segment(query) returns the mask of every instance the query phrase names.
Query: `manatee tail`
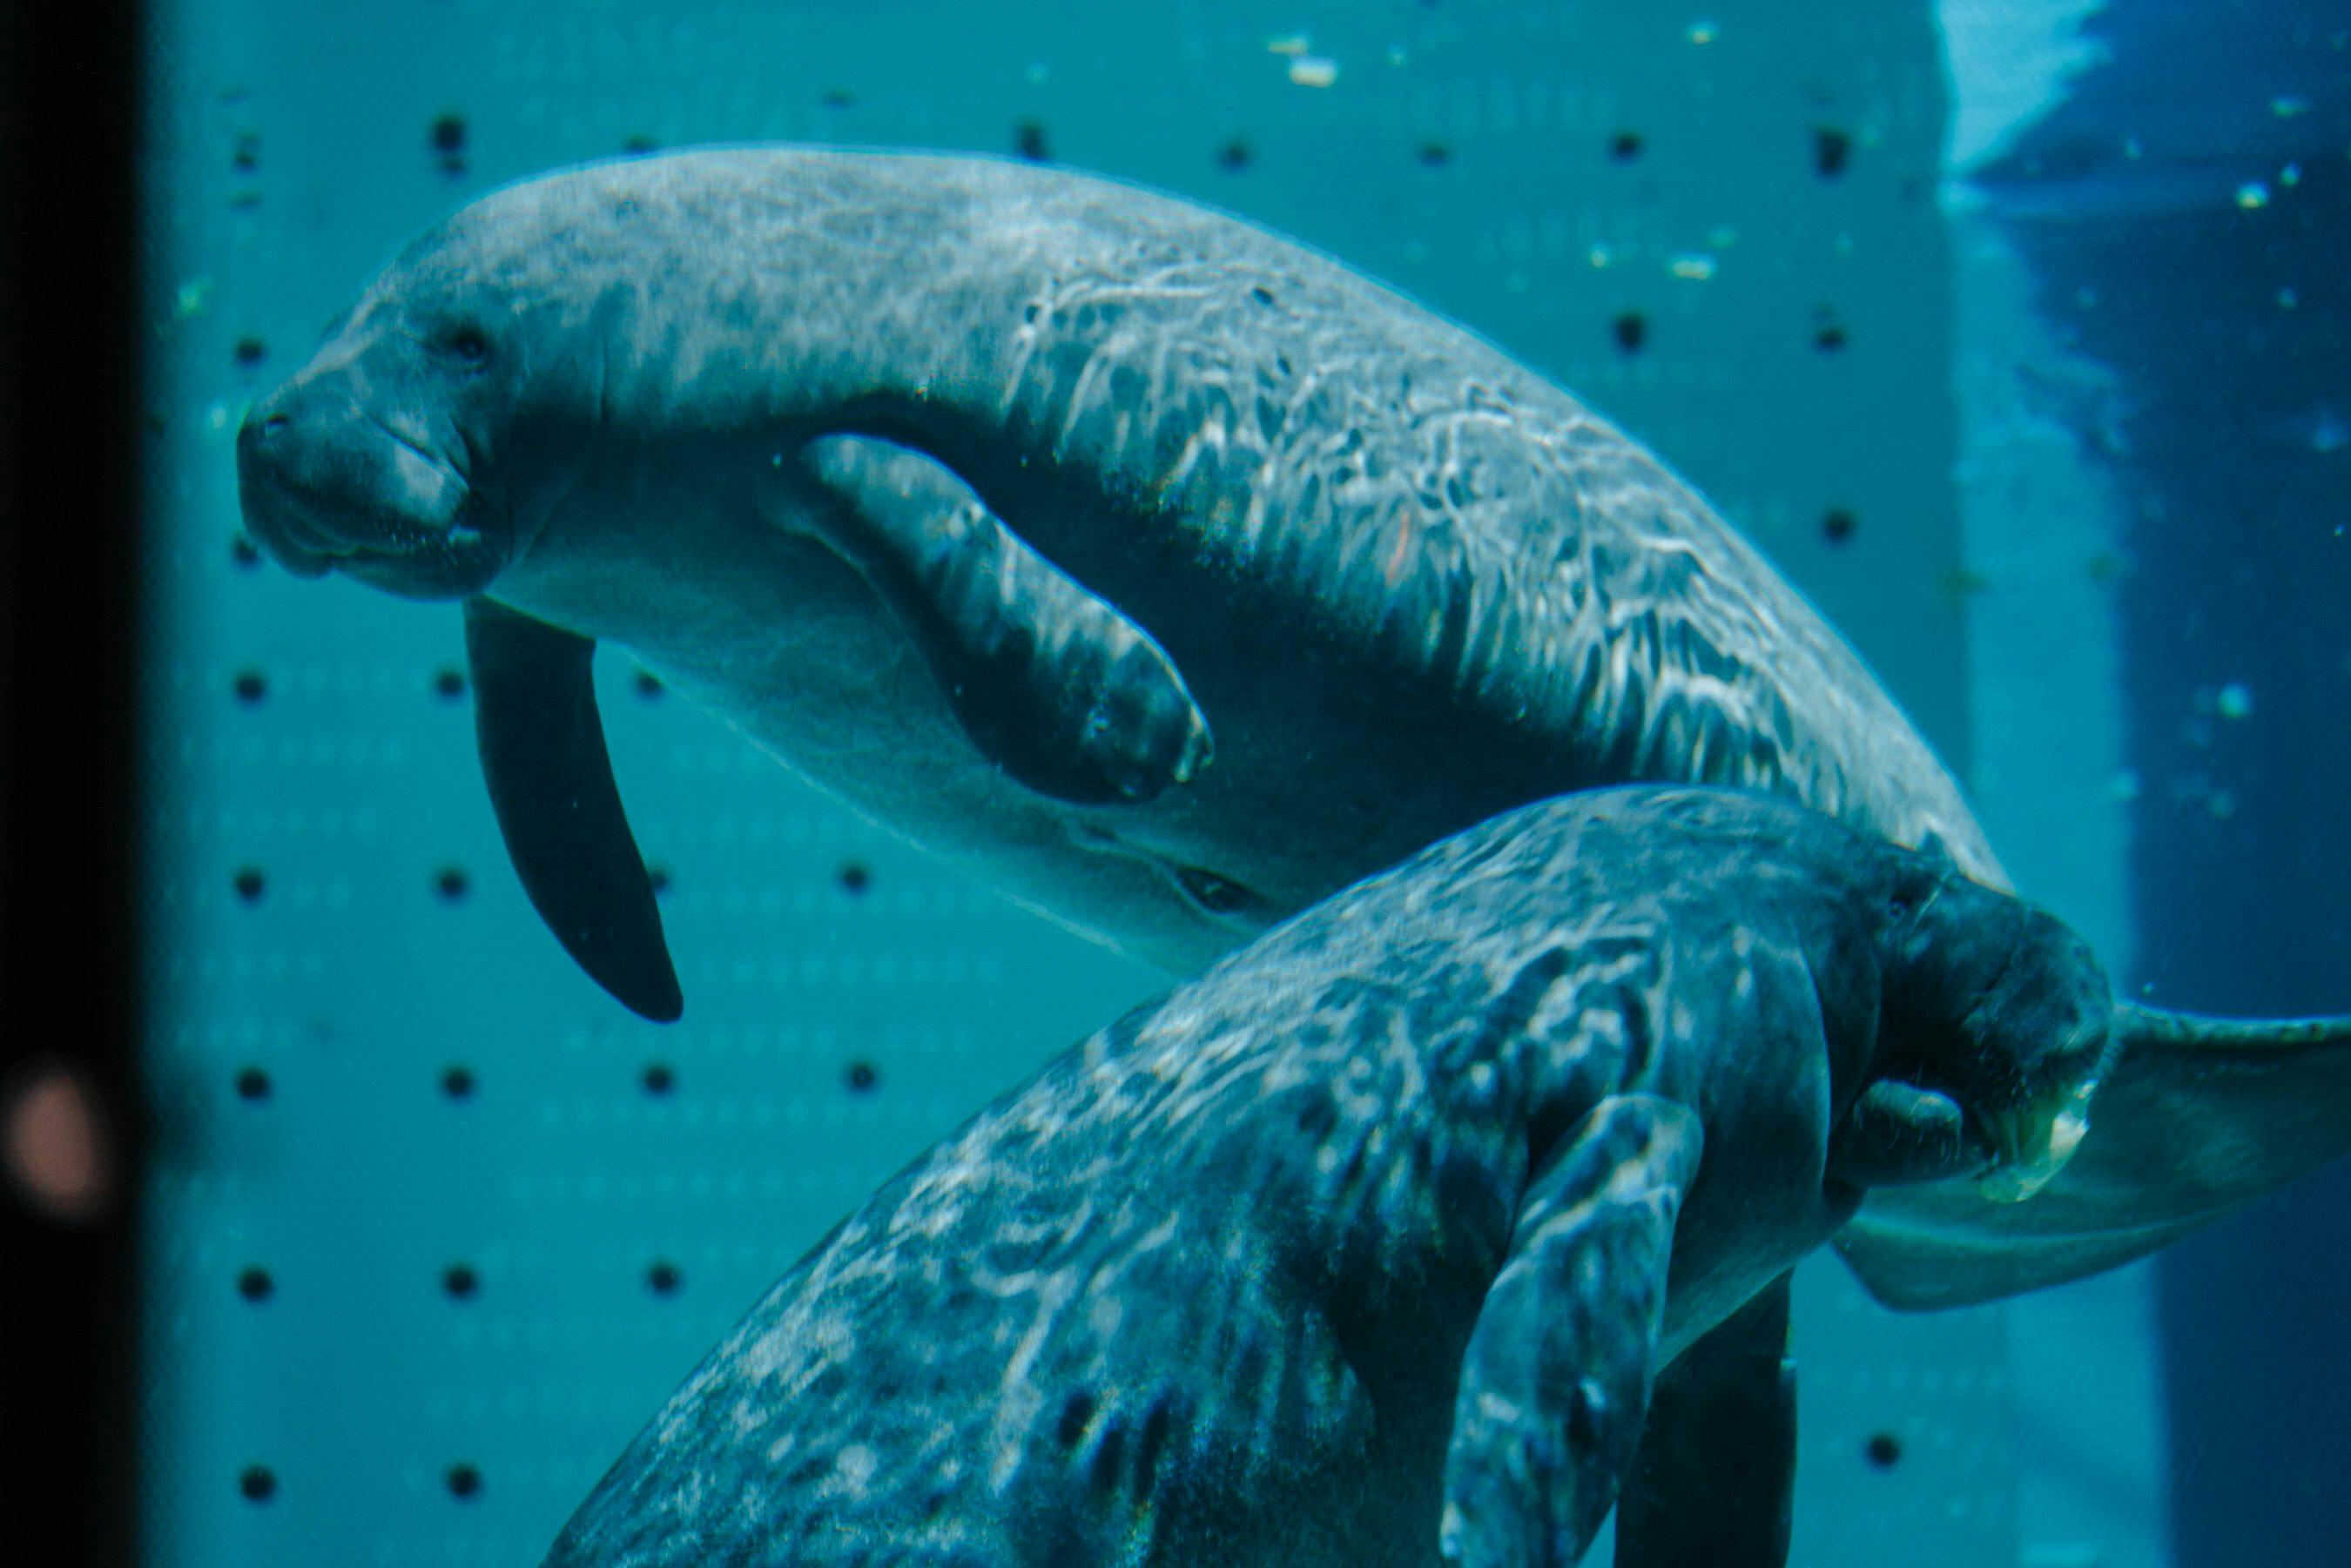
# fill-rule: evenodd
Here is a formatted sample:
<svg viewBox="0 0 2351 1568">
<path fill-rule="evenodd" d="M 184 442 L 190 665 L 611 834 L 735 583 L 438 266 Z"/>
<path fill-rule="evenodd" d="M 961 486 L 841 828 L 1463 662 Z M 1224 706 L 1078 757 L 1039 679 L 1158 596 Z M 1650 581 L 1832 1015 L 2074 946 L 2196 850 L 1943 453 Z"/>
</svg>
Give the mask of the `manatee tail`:
<svg viewBox="0 0 2351 1568">
<path fill-rule="evenodd" d="M 484 775 L 509 857 L 531 902 L 559 942 L 588 974 L 631 1010 L 656 1022 L 673 1021 L 683 1013 L 682 995 L 666 946 L 651 880 L 626 820 L 611 767 L 592 685 L 593 642 L 479 598 L 465 601 L 465 640 L 475 687 L 477 745 Z"/>
<path fill-rule="evenodd" d="M 1872 1295 L 1891 1307 L 1929 1309 L 1973 1304 L 2071 1281 L 2131 1261 L 2351 1151 L 2351 1016 L 2285 1020 L 2241 1020 L 2201 1017 L 2124 1004 L 2115 1011 L 2116 1058 L 2090 1108 L 2090 1130 L 2070 1165 L 2038 1196 L 2021 1205 L 1995 1207 L 1957 1184 L 1876 1191 L 1836 1244 Z"/>
</svg>

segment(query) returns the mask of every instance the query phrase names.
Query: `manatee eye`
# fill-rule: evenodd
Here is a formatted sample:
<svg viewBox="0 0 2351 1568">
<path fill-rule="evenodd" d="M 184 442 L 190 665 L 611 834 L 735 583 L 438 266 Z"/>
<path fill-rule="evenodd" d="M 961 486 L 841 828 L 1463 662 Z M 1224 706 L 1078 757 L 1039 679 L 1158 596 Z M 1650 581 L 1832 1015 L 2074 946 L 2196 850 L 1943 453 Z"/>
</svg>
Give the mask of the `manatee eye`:
<svg viewBox="0 0 2351 1568">
<path fill-rule="evenodd" d="M 1910 873 L 1902 876 L 1886 897 L 1884 910 L 1889 924 L 1907 921 L 1934 901 L 1942 890 L 1942 873 L 1937 867 L 1913 867 Z"/>
<path fill-rule="evenodd" d="M 1175 868 L 1175 875 L 1186 895 L 1205 911 L 1217 915 L 1238 914 L 1259 903 L 1255 895 L 1240 884 L 1197 867 L 1186 865 Z"/>
<path fill-rule="evenodd" d="M 487 361 L 491 353 L 491 345 L 487 335 L 477 326 L 468 323 L 451 329 L 442 340 L 442 347 L 450 356 L 467 365 L 480 365 Z"/>
</svg>

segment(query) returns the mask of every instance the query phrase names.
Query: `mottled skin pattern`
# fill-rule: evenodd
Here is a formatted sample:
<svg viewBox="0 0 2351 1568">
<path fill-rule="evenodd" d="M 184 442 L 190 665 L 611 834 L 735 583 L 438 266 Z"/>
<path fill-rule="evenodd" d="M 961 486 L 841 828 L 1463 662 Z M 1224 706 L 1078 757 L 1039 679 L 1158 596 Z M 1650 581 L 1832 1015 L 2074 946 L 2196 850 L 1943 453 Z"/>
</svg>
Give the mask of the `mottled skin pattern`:
<svg viewBox="0 0 2351 1568">
<path fill-rule="evenodd" d="M 342 558 L 344 571 L 409 592 L 478 591 L 564 628 L 622 645 L 829 789 L 1062 919 L 1174 969 L 1194 969 L 1281 916 L 1502 808 L 1581 786 L 1646 778 L 1773 788 L 1907 843 L 1938 839 L 1975 874 L 1993 864 L 1947 775 L 1835 633 L 1687 487 L 1587 407 L 1466 331 L 1322 256 L 1219 214 L 1116 183 L 997 160 L 746 148 L 620 162 L 536 180 L 474 203 L 411 246 L 270 409 L 295 412 L 319 376 L 363 379 L 361 402 L 415 411 L 407 434 L 465 475 L 475 540 L 369 540 L 398 558 Z M 963 739 L 901 628 L 822 537 L 831 505 L 803 446 L 841 432 L 895 439 L 939 459 L 1041 555 L 1157 638 L 1211 719 L 1217 763 L 1147 803 L 1075 809 L 1022 788 Z M 1200 867 L 1232 891 L 1207 909 L 1176 873 Z M 302 537 L 256 511 L 263 538 L 298 563 Z M 389 333 L 402 352 L 449 340 L 421 366 L 369 348 Z M 478 367 L 457 356 L 456 332 L 485 334 Z"/>
<path fill-rule="evenodd" d="M 635 1442 L 562 1532 L 549 1566 L 1147 1563 L 1315 1568 L 1573 1563 L 1606 1513 L 1638 1435 L 1654 1371 L 1827 1240 L 1860 1197 L 1839 1166 L 1864 1089 L 1897 1081 L 1939 1092 L 1989 1118 L 2095 1071 L 2106 1045 L 2107 988 L 2087 950 L 2056 922 L 1921 858 L 1760 795 L 1640 789 L 1595 792 L 1525 809 L 1460 835 L 1309 912 L 1069 1052 L 887 1184 L 784 1277 Z"/>
<path fill-rule="evenodd" d="M 567 171 L 486 196 L 413 244 L 240 434 L 240 477 L 249 527 L 283 562 L 425 598 L 478 594 L 577 634 L 617 643 L 852 806 L 1074 926 L 1176 968 L 1192 968 L 1360 876 L 1510 804 L 1635 779 L 1745 784 L 1789 795 L 2000 884 L 2000 872 L 1943 768 L 1836 634 L 1694 492 L 1593 412 L 1468 332 L 1328 258 L 1231 217 L 1111 182 L 993 160 L 750 147 L 695 152 Z M 1877 1194 L 1840 1246 L 1880 1295 L 1917 1305 L 1989 1298 L 2120 1262 L 2344 1151 L 2351 1134 L 2351 1030 L 2248 1029 L 2226 1036 L 2131 1009 L 2139 1023 L 2109 1083 L 2099 1138 L 2032 1205 L 1990 1207 L 1965 1184 Z M 653 954 L 630 1005 L 664 1017 L 676 994 L 633 846 L 610 833 L 540 861 L 566 939 Z M 507 747 L 509 760 L 601 751 L 577 736 Z M 509 783 L 507 808 L 582 795 L 558 777 L 543 791 Z M 603 888 L 625 883 L 634 924 L 597 914 Z"/>
</svg>

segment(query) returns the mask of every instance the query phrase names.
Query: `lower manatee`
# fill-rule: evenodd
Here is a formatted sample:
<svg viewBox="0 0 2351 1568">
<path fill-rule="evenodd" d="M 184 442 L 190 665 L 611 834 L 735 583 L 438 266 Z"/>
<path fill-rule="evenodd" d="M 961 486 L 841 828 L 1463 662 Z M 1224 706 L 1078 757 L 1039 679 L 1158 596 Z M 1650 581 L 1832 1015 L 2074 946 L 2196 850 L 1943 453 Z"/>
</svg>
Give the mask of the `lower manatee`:
<svg viewBox="0 0 2351 1568">
<path fill-rule="evenodd" d="M 1719 790 L 1613 789 L 1516 810 L 1310 909 L 1063 1055 L 890 1181 L 786 1274 L 638 1437 L 560 1533 L 548 1568 L 1165 1564 L 1191 1568 L 1571 1568 L 1621 1495 L 1619 1562 L 1753 1568 L 1784 1556 L 1795 1448 L 1787 1272 L 1846 1223 L 1868 1186 L 1995 1176 L 2097 1078 L 2111 1048 L 2111 998 L 2087 948 L 2059 923 L 1949 868 L 1771 797 Z M 1681 1420 L 1644 1425 L 1659 1376 Z"/>
</svg>

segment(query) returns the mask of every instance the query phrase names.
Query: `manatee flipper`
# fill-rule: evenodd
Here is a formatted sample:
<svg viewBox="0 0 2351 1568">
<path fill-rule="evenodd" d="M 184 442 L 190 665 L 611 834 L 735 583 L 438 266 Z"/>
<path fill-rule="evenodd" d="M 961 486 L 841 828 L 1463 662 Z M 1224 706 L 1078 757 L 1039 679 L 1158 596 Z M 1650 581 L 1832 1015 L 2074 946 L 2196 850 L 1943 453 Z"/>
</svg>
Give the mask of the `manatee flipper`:
<svg viewBox="0 0 2351 1568">
<path fill-rule="evenodd" d="M 1991 1143 L 1951 1096 L 1887 1077 L 1872 1082 L 1860 1095 L 1831 1139 L 1827 1174 L 1851 1186 L 1865 1188 L 1918 1184 L 1975 1176 L 1991 1166 L 1997 1157 Z"/>
<path fill-rule="evenodd" d="M 1875 1299 L 1898 1309 L 1931 1310 L 1970 1305 L 2077 1279 L 2133 1260 L 2351 1150 L 2351 1018 L 2276 1020 L 2212 1019 L 2122 1003 L 2114 1010 L 2115 1057 L 2088 1106 L 2090 1129 L 2070 1164 L 2026 1203 L 1989 1204 L 1968 1181 L 1876 1191 L 1835 1239 L 1836 1249 Z"/>
<path fill-rule="evenodd" d="M 1692 1345 L 1657 1377 L 1634 1468 L 1618 1505 L 1614 1568 L 1782 1568 L 1789 1551 L 1796 1462 L 1796 1379 L 1789 1347 L 1791 1298 L 1790 1277 L 1783 1276 Z"/>
<path fill-rule="evenodd" d="M 1081 804 L 1143 801 L 1193 778 L 1213 755 L 1207 723 L 1169 657 L 1140 626 L 1072 580 L 1024 543 L 952 473 L 926 455 L 877 438 L 830 434 L 802 448 L 805 468 L 832 502 L 807 518 L 804 507 L 774 509 L 787 526 L 815 529 L 863 575 L 898 620 L 932 671 L 963 728 L 984 754 L 1029 789 Z"/>
<path fill-rule="evenodd" d="M 1445 1469 L 1440 1544 L 1445 1562 L 1465 1568 L 1573 1568 L 1605 1517 L 1630 1467 L 1642 1432 L 1666 1294 L 1668 1256 L 1683 1193 L 1697 1169 L 1702 1136 L 1696 1113 L 1674 1102 L 1636 1093 L 1604 1100 L 1538 1167 L 1520 1203 L 1506 1262 L 1485 1297 L 1466 1354 Z"/>
<path fill-rule="evenodd" d="M 630 1009 L 653 1021 L 671 1022 L 683 1014 L 682 994 L 666 946 L 651 879 L 626 821 L 608 755 L 592 685 L 593 643 L 477 596 L 465 601 L 465 640 L 475 693 L 477 748 L 491 801 L 513 865 L 531 902 L 559 942 L 589 975 Z"/>
</svg>

